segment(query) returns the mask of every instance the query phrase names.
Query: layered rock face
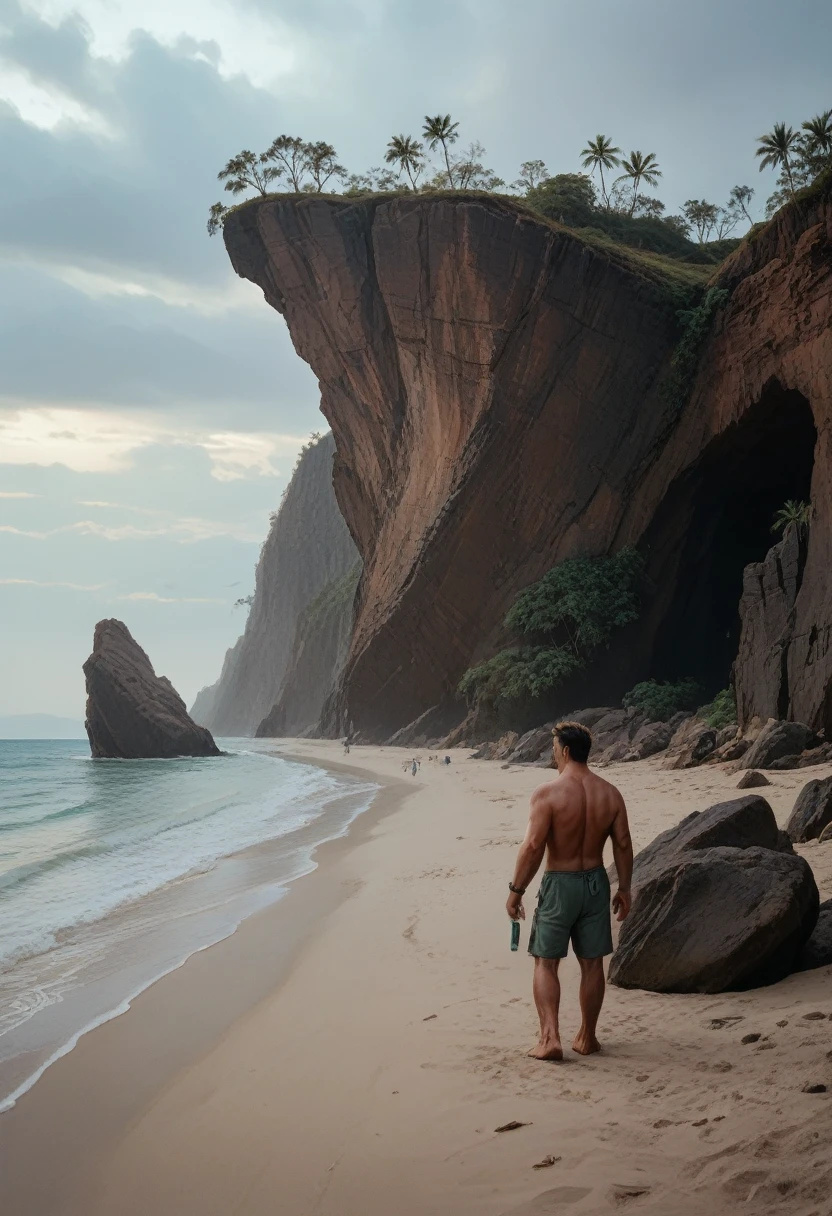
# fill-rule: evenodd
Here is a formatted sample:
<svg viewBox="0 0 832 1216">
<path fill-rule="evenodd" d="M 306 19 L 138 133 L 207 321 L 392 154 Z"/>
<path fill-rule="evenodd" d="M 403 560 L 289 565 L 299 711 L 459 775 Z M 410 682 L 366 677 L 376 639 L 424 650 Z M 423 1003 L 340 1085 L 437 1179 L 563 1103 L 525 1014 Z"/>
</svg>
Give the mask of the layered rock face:
<svg viewBox="0 0 832 1216">
<path fill-rule="evenodd" d="M 269 302 L 285 315 L 297 351 L 310 363 L 321 384 L 322 408 L 336 435 L 335 494 L 365 563 L 354 632 L 331 725 L 340 730 L 351 718 L 357 730 L 387 735 L 450 695 L 475 650 L 483 651 L 517 592 L 560 558 L 583 548 L 602 550 L 669 418 L 656 393 L 659 372 L 673 340 L 669 312 L 656 284 L 587 249 L 579 240 L 496 200 L 397 200 L 377 205 L 312 200 L 266 201 L 234 211 L 225 225 L 225 241 L 236 271 L 261 285 Z"/>
<path fill-rule="evenodd" d="M 258 727 L 256 733 L 258 737 L 279 737 L 296 736 L 316 731 L 326 697 L 334 687 L 346 658 L 352 631 L 354 598 L 360 566 L 357 561 L 354 568 L 338 579 L 327 585 L 303 612 L 298 620 L 293 647 L 286 674 L 273 707 Z"/>
<path fill-rule="evenodd" d="M 791 525 L 782 541 L 772 547 L 763 562 L 751 564 L 745 569 L 739 611 L 742 627 L 735 679 L 738 719 L 741 726 L 747 725 L 754 717 L 788 719 L 790 709 L 788 656 L 794 637 L 795 607 L 801 584 L 806 555 L 806 547 L 795 525 Z"/>
<path fill-rule="evenodd" d="M 195 723 L 188 714 L 185 704 L 167 678 L 156 676 L 149 659 L 122 622 L 111 619 L 98 622 L 95 629 L 93 651 L 83 666 L 87 686 L 86 728 L 94 758 L 170 758 L 180 756 L 216 756 L 220 753 L 209 731 Z"/>
<path fill-rule="evenodd" d="M 812 492 L 814 512 L 803 579 L 794 603 L 794 629 L 784 660 L 790 712 L 816 728 L 832 721 L 831 600 L 823 591 L 832 534 L 827 420 L 832 410 L 832 206 L 827 195 L 794 205 L 736 253 L 718 276 L 731 297 L 717 317 L 692 394 L 681 406 L 661 391 L 676 334 L 667 283 L 651 261 L 590 245 L 502 199 L 463 196 L 356 201 L 321 198 L 256 200 L 228 216 L 224 237 L 233 264 L 286 318 L 296 349 L 319 377 L 323 410 L 335 435 L 334 492 L 364 562 L 355 626 L 339 688 L 326 713 L 330 731 L 353 725 L 367 736 L 384 737 L 451 698 L 461 673 L 500 643 L 502 618 L 519 591 L 565 557 L 642 544 L 657 593 L 628 644 L 624 663 L 608 665 L 607 684 L 586 697 L 614 701 L 637 677 L 702 674 L 714 688 L 724 686 L 739 643 L 738 606 L 744 566 L 763 559 L 770 545 L 771 515 L 785 500 Z M 678 671 L 681 651 L 690 669 Z"/>
<path fill-rule="evenodd" d="M 296 630 L 306 607 L 329 585 L 346 575 L 358 563 L 358 555 L 337 505 L 332 488 L 333 437 L 329 433 L 303 453 L 264 544 L 256 570 L 254 596 L 243 635 L 227 654 L 218 683 L 199 692 L 192 709 L 193 717 L 220 736 L 252 736 L 280 696 L 284 680 L 291 673 Z M 323 700 L 331 688 L 336 670 L 323 668 L 286 695 L 285 712 L 301 718 L 308 725 L 309 705 L 318 705 L 313 720 L 317 720 Z"/>
</svg>

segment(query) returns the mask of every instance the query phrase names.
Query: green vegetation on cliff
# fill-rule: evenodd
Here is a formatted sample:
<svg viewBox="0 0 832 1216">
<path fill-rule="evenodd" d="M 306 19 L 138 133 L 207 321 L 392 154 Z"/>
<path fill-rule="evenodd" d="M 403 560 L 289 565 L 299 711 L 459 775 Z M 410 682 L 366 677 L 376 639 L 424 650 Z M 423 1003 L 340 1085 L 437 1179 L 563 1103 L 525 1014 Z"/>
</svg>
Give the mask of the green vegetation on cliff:
<svg viewBox="0 0 832 1216">
<path fill-rule="evenodd" d="M 459 691 L 469 702 L 496 707 L 511 702 L 544 697 L 576 671 L 584 667 L 591 656 L 615 631 L 638 618 L 639 604 L 637 590 L 643 571 L 643 559 L 634 549 L 628 548 L 611 557 L 578 557 L 566 559 L 521 593 L 505 618 L 505 626 L 523 643 L 504 650 L 482 664 L 467 670 L 459 685 Z"/>
<path fill-rule="evenodd" d="M 361 563 L 359 560 L 343 575 L 327 584 L 309 604 L 304 611 L 301 618 L 304 631 L 309 635 L 327 617 L 335 611 L 339 611 L 351 604 L 354 598 L 361 572 Z"/>
<path fill-rule="evenodd" d="M 622 703 L 625 708 L 636 708 L 646 713 L 651 721 L 667 721 L 679 712 L 695 710 L 704 691 L 694 678 L 685 678 L 674 683 L 658 681 L 652 679 L 638 683 L 624 696 Z"/>
</svg>

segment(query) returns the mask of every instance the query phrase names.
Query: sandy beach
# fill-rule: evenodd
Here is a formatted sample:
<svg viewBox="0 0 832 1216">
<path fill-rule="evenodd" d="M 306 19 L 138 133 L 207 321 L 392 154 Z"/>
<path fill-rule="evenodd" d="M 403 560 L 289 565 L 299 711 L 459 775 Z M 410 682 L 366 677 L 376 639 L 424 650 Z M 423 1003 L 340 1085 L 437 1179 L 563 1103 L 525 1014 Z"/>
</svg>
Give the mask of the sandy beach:
<svg viewBox="0 0 832 1216">
<path fill-rule="evenodd" d="M 673 996 L 609 989 L 600 1027 L 603 1054 L 544 1065 L 524 1056 L 537 1036 L 525 926 L 519 954 L 510 953 L 505 895 L 531 792 L 548 774 L 455 756 L 450 768 L 427 759 L 414 779 L 402 769 L 410 751 L 355 747 L 348 758 L 335 743 L 295 740 L 276 747 L 285 755 L 373 775 L 385 788 L 345 838 L 320 847 L 316 872 L 296 882 L 287 898 L 143 993 L 125 1015 L 88 1034 L 0 1120 L 0 1208 L 11 1216 L 266 1216 L 450 1216 L 630 1210 L 655 1214 L 788 1211 L 791 1216 L 821 1216 L 830 1210 L 832 1093 L 803 1093 L 806 1084 L 832 1084 L 832 967 L 797 975 L 769 989 L 716 996 Z M 636 850 L 690 811 L 736 795 L 737 776 L 717 766 L 669 773 L 654 760 L 606 769 L 627 797 Z M 782 824 L 802 783 L 831 770 L 773 773 L 766 794 Z M 562 1028 L 567 1044 L 577 1026 L 577 967 L 570 957 L 563 966 Z M 832 896 L 832 844 L 800 846 L 815 871 L 822 899 Z M 524 1125 L 504 1133 L 494 1130 L 512 1121 Z"/>
</svg>

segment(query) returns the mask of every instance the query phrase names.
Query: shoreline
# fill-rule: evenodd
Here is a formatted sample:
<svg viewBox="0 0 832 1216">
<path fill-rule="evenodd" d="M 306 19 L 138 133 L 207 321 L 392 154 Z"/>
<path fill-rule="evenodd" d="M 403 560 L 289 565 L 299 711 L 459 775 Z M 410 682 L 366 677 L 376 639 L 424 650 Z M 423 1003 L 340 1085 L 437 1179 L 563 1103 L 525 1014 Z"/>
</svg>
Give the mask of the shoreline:
<svg viewBox="0 0 832 1216">
<path fill-rule="evenodd" d="M 327 892 L 327 880 L 344 856 L 374 830 L 384 817 L 394 812 L 409 792 L 403 781 L 381 781 L 373 771 L 293 755 L 276 746 L 272 751 L 281 758 L 366 780 L 378 786 L 367 808 L 353 815 L 342 832 L 317 843 L 310 852 L 310 869 L 286 882 L 286 894 L 241 920 L 226 936 L 204 945 L 80 1031 L 25 1083 L 13 1104 L 0 1108 L 0 1144 L 3 1150 L 0 1172 L 0 1209 L 29 1216 L 36 1212 L 68 1212 L 64 1187 L 83 1187 L 84 1146 L 98 1138 L 114 1139 L 170 1077 L 196 1060 L 284 980 L 306 940 L 317 932 L 320 922 L 351 892 L 346 887 Z M 98 1093 L 107 1087 L 107 1078 L 121 1074 L 118 1094 L 107 1095 L 106 1112 L 79 1110 L 72 1095 L 84 1090 L 90 1070 L 99 1078 Z M 28 1194 L 37 1170 L 37 1141 L 50 1126 L 53 1151 L 49 1178 L 38 1178 L 34 1196 Z M 217 986 L 233 976 L 238 987 L 212 1008 Z M 237 857 L 269 848 L 268 840 L 228 856 Z M 134 1071 L 124 1065 L 136 1052 L 142 1055 L 141 1069 Z M 253 958 L 268 962 L 262 971 L 248 965 Z M 173 1024 L 175 1042 L 164 1043 Z"/>
<path fill-rule="evenodd" d="M 754 1196 L 794 1194 L 790 1216 L 809 1216 L 819 1206 L 796 1202 L 806 1177 L 829 1189 L 832 1173 L 823 1162 L 832 1116 L 832 1095 L 804 1095 L 803 1082 L 832 1080 L 826 1021 L 804 1020 L 814 1010 L 832 1014 L 832 967 L 795 975 L 769 989 L 712 996 L 668 996 L 610 988 L 601 1024 L 602 1055 L 544 1066 L 524 1056 L 536 1033 L 524 928 L 520 954 L 509 952 L 503 888 L 526 820 L 528 794 L 549 775 L 527 767 L 506 769 L 456 753 L 448 770 L 425 759 L 415 780 L 400 771 L 411 749 L 361 747 L 344 759 L 337 743 L 293 740 L 274 745 L 284 757 L 369 775 L 384 788 L 346 836 L 321 846 L 318 868 L 276 905 L 142 994 L 128 1013 L 85 1037 L 0 1123 L 7 1158 L 0 1197 L 12 1216 L 230 1216 L 307 1216 L 498 1216 L 568 1209 L 589 1216 L 638 1196 L 638 1212 L 712 1216 Z M 735 796 L 736 776 L 717 768 L 668 773 L 649 761 L 605 770 L 628 800 L 637 848 L 692 810 Z M 766 794 L 781 824 L 803 782 L 830 770 L 776 774 Z M 564 1044 L 576 1027 L 577 967 L 570 956 L 562 967 Z M 832 846 L 805 846 L 825 899 L 832 895 Z M 298 935 L 285 960 L 276 964 L 274 939 L 290 931 Z M 44 1142 L 52 1147 L 49 1178 L 40 1167 Z M 513 1119 L 523 1125 L 508 1136 L 493 1131 Z M 237 1012 L 222 1018 L 237 984 Z M 760 1034 L 759 1043 L 740 1045 L 746 1030 Z M 773 1139 L 783 1148 L 778 1158 L 763 1147 Z"/>
<path fill-rule="evenodd" d="M 280 902 L 297 880 L 315 870 L 314 852 L 328 841 L 347 835 L 353 822 L 368 810 L 380 789 L 372 774 L 329 765 L 313 765 L 319 772 L 350 777 L 349 785 L 332 793 L 316 792 L 322 810 L 315 818 L 253 843 L 243 842 L 231 852 L 218 855 L 210 866 L 181 874 L 142 895 L 118 905 L 96 919 L 59 930 L 59 935 L 82 933 L 79 943 L 83 948 L 85 925 L 90 934 L 131 931 L 143 936 L 133 943 L 131 963 L 98 979 L 108 991 L 84 1002 L 86 978 L 30 1017 L 8 1027 L 11 1045 L 0 1058 L 0 1117 L 28 1092 L 54 1063 L 73 1050 L 82 1036 L 124 1014 L 143 992 L 186 964 L 191 956 L 215 946 L 239 930 L 244 922 Z M 153 927 L 163 909 L 177 930 L 160 949 L 159 930 Z M 16 960 L 15 965 L 37 965 L 39 958 L 51 958 L 49 950 L 42 956 L 35 954 Z M 243 878 L 228 877 L 241 870 Z M 273 750 L 274 757 L 289 760 Z M 296 762 L 306 767 L 308 759 Z"/>
</svg>

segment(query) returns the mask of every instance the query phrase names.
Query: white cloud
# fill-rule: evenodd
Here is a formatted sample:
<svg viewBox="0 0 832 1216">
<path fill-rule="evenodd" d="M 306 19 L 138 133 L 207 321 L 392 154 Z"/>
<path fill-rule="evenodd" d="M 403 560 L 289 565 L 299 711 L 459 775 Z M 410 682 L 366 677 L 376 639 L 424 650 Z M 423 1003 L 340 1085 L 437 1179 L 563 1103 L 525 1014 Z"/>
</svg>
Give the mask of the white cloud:
<svg viewBox="0 0 832 1216">
<path fill-rule="evenodd" d="M 212 474 L 218 481 L 230 481 L 258 475 L 276 476 L 282 471 L 272 461 L 278 454 L 294 457 L 304 441 L 295 436 L 258 433 L 221 432 L 209 435 L 198 443 L 210 457 L 213 465 Z"/>
<path fill-rule="evenodd" d="M 206 597 L 163 597 L 154 592 L 147 592 L 138 591 L 118 596 L 117 599 L 123 601 L 138 601 L 164 604 L 181 603 L 199 603 L 224 604 L 228 602 L 222 599 Z"/>
<path fill-rule="evenodd" d="M 4 61 L 0 81 L 0 99 L 8 102 L 26 123 L 42 130 L 57 131 L 64 127 L 78 127 L 96 136 L 110 136 L 114 133 L 106 120 L 98 111 L 84 106 L 63 91 L 32 80 L 26 71 L 16 65 Z"/>
<path fill-rule="evenodd" d="M 120 472 L 130 467 L 132 454 L 153 444 L 169 444 L 203 449 L 212 461 L 212 476 L 221 481 L 288 473 L 306 437 L 297 435 L 263 432 L 213 432 L 172 425 L 168 418 L 147 412 L 37 406 L 33 408 L 9 408 L 6 413 L 0 412 L 0 443 L 2 447 L 2 463 L 45 465 L 61 464 L 76 472 Z"/>
<path fill-rule="evenodd" d="M 15 535 L 32 539 L 44 540 L 50 533 L 20 529 L 11 525 L 0 525 L 0 533 Z"/>
<path fill-rule="evenodd" d="M 0 491 L 0 499 L 32 499 L 40 497 L 39 495 L 27 492 L 19 491 Z"/>
<path fill-rule="evenodd" d="M 27 7 L 54 26 L 67 17 L 78 14 L 88 23 L 92 33 L 91 49 L 94 55 L 120 60 L 129 56 L 131 36 L 138 27 L 151 34 L 164 45 L 172 46 L 190 43 L 192 57 L 214 63 L 223 76 L 246 75 L 252 82 L 265 86 L 272 85 L 296 67 L 305 37 L 275 17 L 265 20 L 249 7 L 234 4 L 231 0 L 143 0 L 140 7 L 132 0 L 28 0 Z M 200 31 L 198 40 L 191 37 L 194 30 Z"/>
<path fill-rule="evenodd" d="M 21 529 L 11 525 L 0 525 L 0 532 L 25 538 L 43 541 L 59 535 L 73 534 L 95 537 L 111 542 L 165 538 L 183 543 L 192 543 L 220 538 L 227 538 L 247 543 L 253 543 L 262 540 L 261 532 L 254 531 L 242 524 L 193 517 L 173 519 L 154 527 L 141 528 L 130 524 L 114 526 L 91 520 L 84 520 L 43 531 Z"/>
<path fill-rule="evenodd" d="M 57 279 L 94 300 L 117 297 L 154 298 L 170 307 L 188 309 L 204 317 L 221 317 L 231 312 L 262 315 L 264 306 L 262 291 L 249 281 L 230 275 L 222 285 L 196 284 L 133 267 L 120 274 L 114 274 L 80 265 L 55 263 L 47 253 L 42 259 L 33 260 L 33 264 L 40 266 Z"/>
<path fill-rule="evenodd" d="M 42 407 L 11 410 L 0 418 L 0 435 L 2 439 L 2 461 L 7 464 L 64 465 L 77 472 L 106 472 L 119 471 L 129 467 L 131 452 L 157 441 L 153 428 L 140 418 L 125 413 L 69 408 Z"/>
<path fill-rule="evenodd" d="M 55 588 L 89 592 L 101 591 L 107 584 L 97 584 L 87 585 L 64 581 L 44 581 L 31 579 L 9 578 L 0 578 L 0 585 L 7 586 L 28 586 L 42 588 Z"/>
</svg>

